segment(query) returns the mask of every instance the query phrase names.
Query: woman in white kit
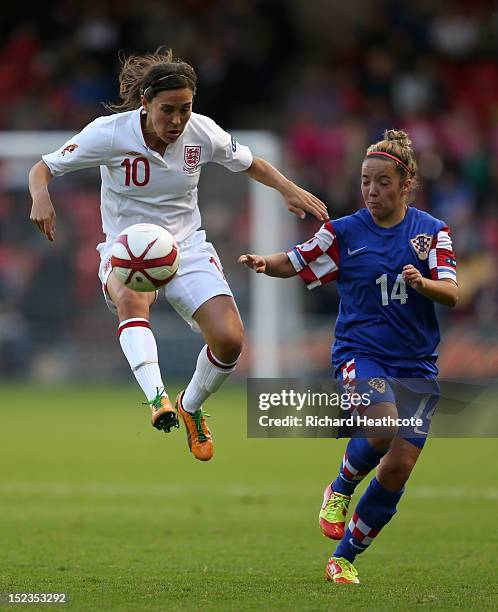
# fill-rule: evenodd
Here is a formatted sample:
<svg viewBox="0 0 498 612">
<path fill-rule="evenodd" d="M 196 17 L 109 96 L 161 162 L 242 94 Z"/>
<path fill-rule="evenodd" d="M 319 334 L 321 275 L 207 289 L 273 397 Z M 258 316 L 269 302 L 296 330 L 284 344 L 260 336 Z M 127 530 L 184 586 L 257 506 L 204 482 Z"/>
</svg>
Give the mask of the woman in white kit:
<svg viewBox="0 0 498 612">
<path fill-rule="evenodd" d="M 99 272 L 107 305 L 119 318 L 119 338 L 122 349 L 151 407 L 153 426 L 167 432 L 178 425 L 178 413 L 184 421 L 190 450 L 198 460 L 209 460 L 213 455 L 212 437 L 203 416 L 202 404 L 226 379 L 235 369 L 243 344 L 243 326 L 231 291 L 222 273 L 218 255 L 201 229 L 201 219 L 197 203 L 197 189 L 201 168 L 208 162 L 218 163 L 235 172 L 243 171 L 252 178 L 281 192 L 286 208 L 303 218 L 306 211 L 323 221 L 329 217 L 322 202 L 287 179 L 265 160 L 253 156 L 248 148 L 241 145 L 210 118 L 191 112 L 197 77 L 191 65 L 173 57 L 171 50 L 160 48 L 153 54 L 124 58 L 119 77 L 122 104 L 108 107 L 116 113 L 97 118 L 55 152 L 44 156 L 29 172 L 29 186 L 33 202 L 30 218 L 51 242 L 55 236 L 55 212 L 47 187 L 52 177 L 88 167 L 100 166 L 102 183 L 101 196 L 102 223 L 106 241 L 97 247 L 101 257 Z M 166 299 L 191 326 L 200 329 L 206 342 L 198 357 L 195 371 L 186 389 L 178 395 L 174 409 L 165 390 L 158 363 L 156 342 L 149 323 L 149 307 L 155 301 L 156 294 L 134 292 L 121 284 L 111 271 L 110 254 L 113 241 L 120 232 L 132 224 L 145 222 L 156 224 L 170 231 L 179 243 L 181 262 L 177 274 L 165 288 Z"/>
</svg>

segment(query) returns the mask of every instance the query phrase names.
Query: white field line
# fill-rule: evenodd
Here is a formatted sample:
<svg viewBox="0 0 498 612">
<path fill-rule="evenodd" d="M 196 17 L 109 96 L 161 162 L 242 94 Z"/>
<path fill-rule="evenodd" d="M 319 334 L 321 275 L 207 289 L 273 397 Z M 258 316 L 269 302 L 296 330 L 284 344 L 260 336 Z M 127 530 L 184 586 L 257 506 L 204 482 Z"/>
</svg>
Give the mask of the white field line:
<svg viewBox="0 0 498 612">
<path fill-rule="evenodd" d="M 85 495 L 101 497 L 137 496 L 150 497 L 180 497 L 192 495 L 192 485 L 144 484 L 111 483 L 91 482 L 86 483 L 52 482 L 14 482 L 12 483 L 0 483 L 0 495 L 44 495 L 66 497 L 78 495 Z M 474 488 L 457 487 L 407 486 L 406 497 L 422 499 L 447 500 L 454 500 L 471 499 L 492 501 L 498 499 L 498 488 L 488 487 L 481 490 Z M 277 498 L 284 494 L 291 494 L 295 489 L 291 487 L 282 487 L 277 483 L 271 486 L 219 485 L 196 485 L 195 489 L 196 493 L 209 494 L 224 497 L 237 497 L 249 495 L 273 497 Z"/>
</svg>

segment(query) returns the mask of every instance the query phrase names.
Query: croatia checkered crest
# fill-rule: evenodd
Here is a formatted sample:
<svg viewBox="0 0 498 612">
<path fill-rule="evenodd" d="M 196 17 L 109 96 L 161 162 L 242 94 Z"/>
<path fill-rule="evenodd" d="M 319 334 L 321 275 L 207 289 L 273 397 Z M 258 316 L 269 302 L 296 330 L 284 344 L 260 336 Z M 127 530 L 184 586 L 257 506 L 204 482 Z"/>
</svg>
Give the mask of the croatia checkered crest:
<svg viewBox="0 0 498 612">
<path fill-rule="evenodd" d="M 142 292 L 154 291 L 170 282 L 176 273 L 180 262 L 178 246 L 172 235 L 165 229 L 157 225 L 144 223 L 132 225 L 121 232 L 117 237 L 112 248 L 111 266 L 115 275 L 123 285 L 135 291 Z"/>
</svg>

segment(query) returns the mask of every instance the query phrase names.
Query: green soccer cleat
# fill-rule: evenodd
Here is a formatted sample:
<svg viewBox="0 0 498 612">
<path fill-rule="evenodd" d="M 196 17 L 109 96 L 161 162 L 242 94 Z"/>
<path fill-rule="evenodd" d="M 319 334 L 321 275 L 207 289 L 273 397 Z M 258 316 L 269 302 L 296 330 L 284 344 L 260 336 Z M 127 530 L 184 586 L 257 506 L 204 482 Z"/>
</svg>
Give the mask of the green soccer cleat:
<svg viewBox="0 0 498 612">
<path fill-rule="evenodd" d="M 351 498 L 351 496 L 340 494 L 333 491 L 331 486 L 327 486 L 324 491 L 323 503 L 319 515 L 319 526 L 324 536 L 336 540 L 341 540 L 344 535 L 345 525 L 345 520 Z"/>
<path fill-rule="evenodd" d="M 358 584 L 360 583 L 357 570 L 350 561 L 342 557 L 331 557 L 327 563 L 325 571 L 325 577 L 327 581 L 331 581 L 337 584 Z"/>
</svg>

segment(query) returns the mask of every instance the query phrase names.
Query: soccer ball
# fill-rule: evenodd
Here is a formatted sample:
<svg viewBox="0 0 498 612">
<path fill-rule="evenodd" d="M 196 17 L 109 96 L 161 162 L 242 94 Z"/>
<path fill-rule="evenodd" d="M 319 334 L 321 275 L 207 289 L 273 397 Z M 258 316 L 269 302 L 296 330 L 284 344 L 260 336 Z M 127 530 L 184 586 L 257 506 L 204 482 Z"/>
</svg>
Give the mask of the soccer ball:
<svg viewBox="0 0 498 612">
<path fill-rule="evenodd" d="M 165 229 L 157 225 L 144 223 L 130 226 L 121 232 L 117 237 L 112 248 L 111 264 L 115 275 L 123 285 L 135 291 L 142 292 L 154 291 L 170 282 L 176 273 L 178 268 L 180 259 L 178 246 L 172 235 Z"/>
</svg>

